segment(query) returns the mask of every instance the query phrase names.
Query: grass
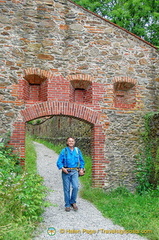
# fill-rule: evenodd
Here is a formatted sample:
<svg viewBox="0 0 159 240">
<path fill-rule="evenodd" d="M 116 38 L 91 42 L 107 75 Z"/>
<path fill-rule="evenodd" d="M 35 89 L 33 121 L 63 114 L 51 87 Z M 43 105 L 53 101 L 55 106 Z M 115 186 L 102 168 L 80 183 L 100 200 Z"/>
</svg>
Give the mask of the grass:
<svg viewBox="0 0 159 240">
<path fill-rule="evenodd" d="M 86 174 L 81 180 L 83 187 L 81 191 L 81 196 L 91 202 L 99 209 L 103 216 L 112 220 L 114 224 L 117 224 L 124 227 L 127 230 L 133 230 L 138 231 L 140 235 L 144 236 L 149 239 L 154 240 L 159 240 L 159 191 L 153 191 L 140 195 L 136 193 L 132 193 L 125 188 L 124 187 L 120 187 L 114 190 L 107 192 L 102 189 L 94 188 L 91 187 L 91 158 L 87 156 L 86 161 Z M 150 232 L 144 233 L 141 232 L 147 230 Z"/>
<path fill-rule="evenodd" d="M 37 172 L 36 157 L 36 153 L 34 145 L 33 145 L 31 136 L 27 135 L 25 142 L 26 148 L 26 153 L 25 168 L 27 172 L 31 173 L 35 173 Z"/>
<path fill-rule="evenodd" d="M 145 193 L 141 195 L 135 193 L 133 194 L 123 187 L 118 188 L 109 192 L 107 192 L 102 189 L 94 188 L 92 187 L 91 170 L 91 164 L 92 162 L 90 156 L 84 156 L 86 164 L 85 166 L 86 170 L 86 175 L 80 178 L 83 187 L 80 193 L 83 198 L 93 203 L 103 215 L 103 216 L 112 220 L 114 224 L 117 224 L 125 228 L 125 230 L 131 230 L 138 231 L 139 234 L 151 240 L 159 240 L 159 191 L 153 191 Z M 52 144 L 42 140 L 38 140 L 38 142 L 42 143 L 46 146 L 52 149 L 59 154 L 60 151 L 63 146 L 55 146 Z M 149 231 L 143 234 L 142 231 Z M 107 228 L 104 225 L 103 228 Z"/>
</svg>

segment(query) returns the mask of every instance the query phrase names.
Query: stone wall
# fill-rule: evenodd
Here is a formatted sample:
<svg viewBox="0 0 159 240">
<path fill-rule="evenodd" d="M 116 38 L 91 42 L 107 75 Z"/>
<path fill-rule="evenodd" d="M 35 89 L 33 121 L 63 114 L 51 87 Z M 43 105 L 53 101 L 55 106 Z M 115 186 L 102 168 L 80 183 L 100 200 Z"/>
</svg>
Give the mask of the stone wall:
<svg viewBox="0 0 159 240">
<path fill-rule="evenodd" d="M 155 47 L 131 33 L 104 19 L 82 8 L 68 0 L 23 0 L 2 0 L 1 5 L 1 31 L 0 36 L 1 52 L 1 74 L 0 79 L 1 97 L 1 111 L 0 134 L 2 135 L 9 131 L 11 132 L 11 142 L 17 149 L 23 158 L 25 151 L 25 122 L 38 118 L 53 115 L 71 116 L 86 121 L 93 126 L 92 133 L 92 150 L 93 164 L 92 175 L 96 186 L 102 186 L 107 189 L 125 184 L 131 190 L 134 186 L 134 177 L 133 172 L 135 161 L 135 156 L 139 151 L 141 145 L 140 134 L 143 128 L 143 117 L 148 111 L 157 111 L 159 100 L 159 85 L 158 52 Z"/>
</svg>

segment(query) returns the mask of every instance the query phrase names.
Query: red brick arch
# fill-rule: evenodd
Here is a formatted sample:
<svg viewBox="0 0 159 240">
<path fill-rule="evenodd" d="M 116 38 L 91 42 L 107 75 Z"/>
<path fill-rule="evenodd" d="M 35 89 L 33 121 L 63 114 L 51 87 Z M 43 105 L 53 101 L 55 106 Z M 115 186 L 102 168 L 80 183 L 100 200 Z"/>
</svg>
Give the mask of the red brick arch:
<svg viewBox="0 0 159 240">
<path fill-rule="evenodd" d="M 97 112 L 83 105 L 78 104 L 74 103 L 67 102 L 61 101 L 46 101 L 48 102 L 44 102 L 35 104 L 34 105 L 27 108 L 21 112 L 25 122 L 41 117 L 49 115 L 60 115 L 60 114 L 64 115 L 73 116 L 84 120 L 89 122 L 93 124 L 99 124 L 100 116 L 101 115 Z"/>
<path fill-rule="evenodd" d="M 85 74 L 73 74 L 71 75 L 70 75 L 66 78 L 70 81 L 75 80 L 86 81 L 90 81 L 90 83 L 93 79 L 94 78 L 89 75 Z"/>
<path fill-rule="evenodd" d="M 28 69 L 24 69 L 23 77 L 26 78 L 28 77 L 26 76 L 33 75 L 37 75 L 41 77 L 42 78 L 47 78 L 45 79 L 50 78 L 51 78 L 55 75 L 50 71 L 46 70 L 43 70 L 39 68 L 26 68 Z"/>
<path fill-rule="evenodd" d="M 100 113 L 93 110 L 92 109 L 80 104 L 67 102 L 63 101 L 45 101 L 47 102 L 37 103 L 32 105 L 21 111 L 18 120 L 14 124 L 14 128 L 11 140 L 11 144 L 15 146 L 21 157 L 25 157 L 25 128 L 26 122 L 34 119 L 46 116 L 53 115 L 59 115 L 72 116 L 85 121 L 93 125 L 92 138 L 92 155 L 93 163 L 92 167 L 93 185 L 97 187 L 101 187 L 104 185 L 105 171 L 105 165 L 108 163 L 104 159 L 104 146 L 105 138 L 100 120 L 101 118 Z"/>
<path fill-rule="evenodd" d="M 114 77 L 113 79 L 113 83 L 120 82 L 124 82 L 131 83 L 135 85 L 137 82 L 137 80 L 126 76 L 127 77 L 123 76 L 124 77 L 120 76 L 117 76 L 119 77 Z"/>
</svg>

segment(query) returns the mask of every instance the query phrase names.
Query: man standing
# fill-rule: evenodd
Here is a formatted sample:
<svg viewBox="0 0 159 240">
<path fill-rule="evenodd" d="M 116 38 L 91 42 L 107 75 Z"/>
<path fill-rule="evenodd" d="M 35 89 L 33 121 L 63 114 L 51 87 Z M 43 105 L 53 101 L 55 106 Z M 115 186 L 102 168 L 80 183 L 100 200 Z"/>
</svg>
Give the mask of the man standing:
<svg viewBox="0 0 159 240">
<path fill-rule="evenodd" d="M 75 139 L 71 137 L 67 138 L 67 147 L 63 149 L 62 150 L 57 161 L 57 166 L 62 172 L 63 187 L 64 193 L 65 207 L 65 211 L 69 212 L 71 207 L 71 205 L 76 212 L 78 208 L 76 204 L 76 200 L 78 192 L 79 183 L 78 182 L 78 168 L 80 171 L 80 175 L 84 175 L 84 160 L 81 151 L 76 147 L 75 146 Z M 72 187 L 72 192 L 71 189 L 71 185 Z"/>
</svg>

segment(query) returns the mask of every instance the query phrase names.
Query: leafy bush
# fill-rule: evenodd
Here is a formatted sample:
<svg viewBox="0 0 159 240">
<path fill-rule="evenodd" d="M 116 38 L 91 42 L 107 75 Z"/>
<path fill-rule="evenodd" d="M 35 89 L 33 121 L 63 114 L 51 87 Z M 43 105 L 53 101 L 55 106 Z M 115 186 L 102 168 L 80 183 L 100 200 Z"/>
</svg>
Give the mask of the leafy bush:
<svg viewBox="0 0 159 240">
<path fill-rule="evenodd" d="M 158 136 L 155 132 L 155 130 L 154 119 L 157 114 L 157 118 L 158 117 L 157 113 L 153 112 L 149 113 L 144 116 L 145 122 L 145 129 L 143 133 L 142 134 L 142 138 L 144 145 L 144 146 L 141 150 L 136 159 L 136 169 L 135 171 L 136 175 L 136 179 L 137 185 L 136 189 L 138 193 L 142 194 L 147 191 L 151 191 L 153 189 L 157 189 L 159 182 L 159 147 L 158 149 L 159 140 Z"/>
<path fill-rule="evenodd" d="M 159 148 L 158 146 L 156 153 L 156 159 L 155 160 L 157 161 L 154 162 L 155 168 L 155 178 L 159 183 Z"/>
<path fill-rule="evenodd" d="M 1 200 L 0 209 L 1 214 L 0 217 L 0 232 L 3 240 L 13 240 L 11 239 L 21 240 L 22 235 L 24 239 L 30 239 L 31 232 L 32 232 L 37 222 L 41 219 L 41 215 L 43 211 L 44 207 L 46 203 L 44 199 L 46 192 L 46 188 L 42 185 L 43 179 L 38 174 L 28 173 L 23 169 L 19 162 L 18 156 L 13 153 L 12 148 L 8 147 L 1 143 L 0 156 L 0 202 Z"/>
<path fill-rule="evenodd" d="M 141 194 L 142 194 L 147 191 L 150 191 L 153 187 L 153 186 L 150 181 L 150 179 L 152 171 L 152 157 L 148 154 L 147 156 L 143 157 L 143 154 L 139 154 L 137 157 L 136 164 L 136 171 L 135 169 L 136 177 L 136 183 L 137 181 L 136 191 Z"/>
</svg>

